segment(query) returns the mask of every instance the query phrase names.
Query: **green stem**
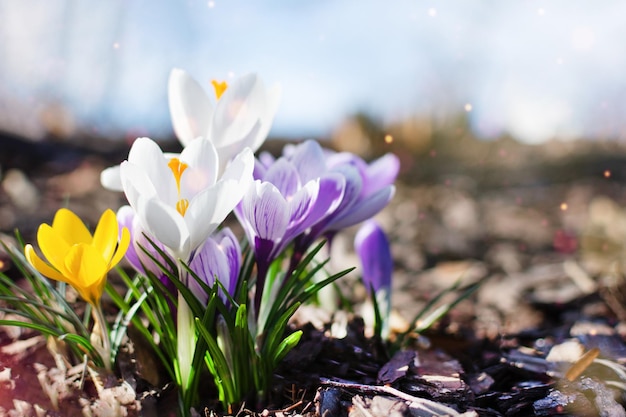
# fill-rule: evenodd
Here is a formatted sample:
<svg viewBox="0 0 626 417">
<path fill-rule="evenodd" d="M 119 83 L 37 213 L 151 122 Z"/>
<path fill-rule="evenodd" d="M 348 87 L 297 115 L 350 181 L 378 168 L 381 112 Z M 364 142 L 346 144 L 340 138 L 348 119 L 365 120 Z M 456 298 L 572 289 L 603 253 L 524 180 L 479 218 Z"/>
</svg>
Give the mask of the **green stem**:
<svg viewBox="0 0 626 417">
<path fill-rule="evenodd" d="M 93 304 L 92 313 L 94 321 L 94 332 L 98 329 L 101 345 L 97 349 L 102 357 L 106 370 L 112 370 L 111 345 L 107 324 L 99 302 L 98 304 Z"/>
<path fill-rule="evenodd" d="M 188 409 L 193 401 L 193 393 L 188 392 L 192 384 L 194 370 L 192 369 L 196 343 L 195 326 L 195 320 L 189 305 L 179 291 L 178 299 L 177 322 L 177 358 L 178 374 L 180 379 L 179 384 L 181 391 L 184 406 Z"/>
</svg>

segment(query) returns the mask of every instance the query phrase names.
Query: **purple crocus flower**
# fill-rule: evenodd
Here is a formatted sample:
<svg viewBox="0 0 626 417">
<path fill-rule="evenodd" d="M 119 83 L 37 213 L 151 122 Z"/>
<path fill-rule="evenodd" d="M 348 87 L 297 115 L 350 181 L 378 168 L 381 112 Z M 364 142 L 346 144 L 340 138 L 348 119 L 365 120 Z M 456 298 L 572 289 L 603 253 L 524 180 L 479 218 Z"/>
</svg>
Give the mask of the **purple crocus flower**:
<svg viewBox="0 0 626 417">
<path fill-rule="evenodd" d="M 315 238 L 327 231 L 337 231 L 359 223 L 372 217 L 388 204 L 395 192 L 394 183 L 398 174 L 400 166 L 399 159 L 393 154 L 389 153 L 369 163 L 354 154 L 347 152 L 335 152 L 322 148 L 316 141 L 309 140 L 297 145 L 286 145 L 283 150 L 283 157 L 290 161 L 296 168 L 301 178 L 305 181 L 321 176 L 329 172 L 337 172 L 344 176 L 346 181 L 345 191 L 340 205 L 317 228 Z M 265 172 L 273 166 L 274 160 L 272 156 L 266 153 L 262 153 L 256 163 L 254 173 L 255 179 L 262 179 Z"/>
<path fill-rule="evenodd" d="M 318 237 L 325 235 L 330 239 L 339 231 L 371 218 L 386 206 L 392 198 L 395 192 L 394 182 L 399 170 L 399 160 L 394 154 L 387 154 L 368 164 L 361 158 L 349 152 L 335 153 L 329 152 L 325 158 L 328 172 L 340 173 L 345 179 L 345 188 L 342 200 L 336 209 L 304 234 L 297 239 L 296 246 L 296 252 L 304 252 Z"/>
<path fill-rule="evenodd" d="M 334 209 L 328 211 L 325 216 L 296 238 L 295 249 L 292 259 L 292 268 L 298 263 L 303 255 L 316 239 L 324 235 L 331 239 L 336 232 L 359 223 L 372 217 L 388 204 L 395 192 L 394 182 L 399 170 L 399 160 L 394 154 L 387 154 L 368 164 L 361 158 L 349 152 L 338 153 L 322 148 L 317 142 L 310 140 L 296 145 L 288 145 L 283 148 L 283 155 L 278 161 L 287 160 L 294 166 L 301 180 L 306 181 L 332 173 L 343 176 L 345 183 L 342 199 Z M 255 179 L 263 179 L 277 162 L 270 154 L 262 153 L 256 162 L 254 173 Z"/>
<path fill-rule="evenodd" d="M 389 242 L 384 232 L 375 220 L 369 220 L 362 225 L 355 236 L 355 250 L 362 264 L 362 273 L 365 286 L 375 292 L 390 290 L 393 267 L 393 260 L 391 254 Z"/>
<path fill-rule="evenodd" d="M 237 286 L 241 264 L 242 254 L 238 240 L 229 228 L 225 228 L 209 237 L 204 244 L 197 252 L 193 258 L 189 266 L 191 270 L 209 286 L 212 287 L 215 283 L 215 279 L 219 279 L 230 295 L 233 296 Z M 191 290 L 203 304 L 207 302 L 208 296 L 199 283 L 191 276 L 188 285 Z M 220 291 L 222 298 L 226 303 L 226 296 Z"/>
<path fill-rule="evenodd" d="M 328 157 L 327 162 L 329 169 L 343 173 L 346 177 L 346 182 L 351 185 L 351 193 L 346 193 L 341 205 L 327 220 L 325 231 L 337 231 L 359 223 L 372 217 L 388 204 L 395 192 L 394 182 L 399 171 L 399 159 L 394 155 L 389 153 L 367 164 L 362 158 L 350 153 L 345 152 L 334 154 Z"/>
<path fill-rule="evenodd" d="M 339 173 L 329 172 L 325 169 L 324 157 L 319 145 L 310 140 L 296 150 L 290 158 L 282 157 L 268 166 L 258 162 L 255 171 L 257 178 L 244 197 L 235 212 L 246 233 L 248 239 L 254 250 L 257 267 L 256 309 L 258 309 L 268 268 L 272 262 L 294 239 L 319 222 L 336 209 L 343 196 L 345 180 Z"/>
<path fill-rule="evenodd" d="M 362 276 L 363 282 L 372 298 L 376 300 L 380 313 L 383 319 L 383 325 L 382 332 L 386 334 L 388 332 L 387 323 L 391 307 L 391 284 L 393 269 L 393 261 L 390 249 L 390 245 L 385 233 L 378 224 L 373 220 L 369 220 L 363 224 L 356 234 L 354 243 L 356 252 L 362 264 Z"/>
</svg>

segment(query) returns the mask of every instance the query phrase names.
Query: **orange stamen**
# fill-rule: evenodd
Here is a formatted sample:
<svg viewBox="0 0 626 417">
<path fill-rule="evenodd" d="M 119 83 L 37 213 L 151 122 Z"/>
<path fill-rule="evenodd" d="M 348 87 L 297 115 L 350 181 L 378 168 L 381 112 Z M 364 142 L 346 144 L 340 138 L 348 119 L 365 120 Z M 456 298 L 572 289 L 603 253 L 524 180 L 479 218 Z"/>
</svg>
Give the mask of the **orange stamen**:
<svg viewBox="0 0 626 417">
<path fill-rule="evenodd" d="M 180 199 L 176 204 L 176 208 L 179 213 L 183 216 L 184 216 L 189 206 L 189 200 L 185 199 Z"/>
<path fill-rule="evenodd" d="M 173 158 L 169 161 L 168 166 L 171 170 L 175 178 L 178 192 L 180 195 L 180 182 L 183 172 L 188 168 L 187 164 L 182 162 L 177 158 Z"/>
<path fill-rule="evenodd" d="M 216 80 L 212 80 L 211 82 L 214 88 L 217 99 L 221 99 L 220 98 L 225 91 L 227 89 L 228 85 L 226 81 L 222 81 L 220 82 Z"/>
<path fill-rule="evenodd" d="M 171 170 L 175 178 L 179 199 L 181 192 L 180 183 L 183 172 L 188 168 L 188 165 L 177 158 L 173 158 L 169 161 L 168 166 Z M 189 205 L 189 201 L 186 199 L 180 199 L 176 204 L 176 208 L 179 213 L 184 216 Z"/>
</svg>

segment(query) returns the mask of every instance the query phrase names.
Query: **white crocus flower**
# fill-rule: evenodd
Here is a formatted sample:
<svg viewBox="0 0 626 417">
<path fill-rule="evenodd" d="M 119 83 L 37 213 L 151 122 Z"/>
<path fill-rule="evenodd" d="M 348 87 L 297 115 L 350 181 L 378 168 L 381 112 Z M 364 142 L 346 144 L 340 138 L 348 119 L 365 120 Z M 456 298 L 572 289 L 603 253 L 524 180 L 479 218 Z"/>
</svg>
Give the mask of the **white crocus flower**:
<svg viewBox="0 0 626 417">
<path fill-rule="evenodd" d="M 198 137 L 204 137 L 211 141 L 215 147 L 219 156 L 218 172 L 223 172 L 227 164 L 246 147 L 256 152 L 265 140 L 269 132 L 280 100 L 281 90 L 279 86 L 275 85 L 268 89 L 256 74 L 250 74 L 237 78 L 231 83 L 212 81 L 216 103 L 195 80 L 182 69 L 173 69 L 170 75 L 168 88 L 170 113 L 175 133 L 182 145 L 186 146 Z M 118 165 L 104 170 L 101 174 L 101 183 L 105 188 L 116 191 L 122 191 Z"/>
<path fill-rule="evenodd" d="M 235 157 L 220 177 L 218 173 L 219 159 L 214 145 L 208 139 L 198 138 L 190 142 L 180 154 L 175 156 L 164 154 L 157 144 L 149 138 L 139 138 L 134 142 L 127 160 L 120 165 L 120 176 L 123 188 L 130 205 L 135 210 L 144 230 L 168 248 L 172 255 L 185 262 L 189 262 L 193 253 L 222 222 L 239 202 L 251 183 L 254 158 L 250 149 L 245 149 Z"/>
<path fill-rule="evenodd" d="M 169 79 L 169 107 L 174 130 L 181 143 L 186 146 L 195 138 L 201 136 L 209 139 L 216 147 L 221 163 L 220 169 L 224 168 L 226 163 L 247 147 L 254 152 L 262 145 L 268 134 L 277 109 L 280 96 L 280 87 L 276 85 L 269 89 L 264 84 L 255 74 L 245 75 L 236 79 L 231 83 L 212 81 L 216 99 L 216 104 L 199 84 L 182 69 L 173 69 Z"/>
<path fill-rule="evenodd" d="M 143 229 L 161 243 L 179 260 L 188 263 L 192 260 L 194 252 L 202 245 L 240 201 L 252 182 L 254 159 L 252 151 L 246 148 L 235 157 L 220 177 L 218 172 L 219 160 L 215 147 L 209 140 L 202 138 L 193 139 L 179 155 L 165 155 L 155 142 L 147 138 L 139 138 L 134 143 L 129 153 L 128 160 L 121 163 L 119 171 L 122 185 L 130 206 L 134 209 Z M 182 390 L 190 389 L 192 364 L 196 342 L 194 317 L 181 292 L 179 291 L 177 317 L 177 373 Z M 188 278 L 184 268 L 179 268 L 181 282 L 188 283 Z"/>
</svg>

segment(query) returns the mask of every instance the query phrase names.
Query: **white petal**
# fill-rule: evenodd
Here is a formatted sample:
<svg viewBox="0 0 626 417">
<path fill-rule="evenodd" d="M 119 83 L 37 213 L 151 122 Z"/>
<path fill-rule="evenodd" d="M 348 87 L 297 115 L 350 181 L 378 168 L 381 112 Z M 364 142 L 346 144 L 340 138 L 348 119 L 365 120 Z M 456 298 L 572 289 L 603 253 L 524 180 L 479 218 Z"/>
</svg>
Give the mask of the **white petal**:
<svg viewBox="0 0 626 417">
<path fill-rule="evenodd" d="M 175 134 L 185 147 L 190 141 L 199 136 L 204 136 L 208 135 L 213 111 L 213 107 L 209 98 L 201 86 L 190 76 L 184 71 L 180 69 L 173 69 L 170 75 L 168 89 L 170 113 Z"/>
<path fill-rule="evenodd" d="M 211 217 L 211 222 L 221 223 L 226 217 L 239 203 L 247 191 L 249 190 L 253 183 L 251 164 L 246 164 L 238 171 L 240 174 L 239 178 L 230 178 L 235 176 L 233 175 L 228 176 L 219 181 L 216 185 L 216 200 L 214 212 Z M 236 168 L 242 164 L 237 163 L 230 166 Z M 231 172 L 236 171 L 231 169 Z"/>
<path fill-rule="evenodd" d="M 218 154 L 214 146 L 208 139 L 200 138 L 196 138 L 187 145 L 180 155 L 180 159 L 189 166 L 182 176 L 181 183 L 181 192 L 183 198 L 191 199 L 202 190 L 214 185 L 217 181 L 218 170 L 219 166 Z"/>
<path fill-rule="evenodd" d="M 100 181 L 104 188 L 114 191 L 123 191 L 122 181 L 120 175 L 120 165 L 107 168 L 102 171 L 100 177 Z"/>
<path fill-rule="evenodd" d="M 172 251 L 174 255 L 188 262 L 191 251 L 189 231 L 184 219 L 174 208 L 167 205 L 156 199 L 140 198 L 138 202 L 137 213 L 140 219 L 142 226 L 147 232 Z"/>
<path fill-rule="evenodd" d="M 146 198 L 153 198 L 157 197 L 157 191 L 147 175 L 139 166 L 125 160 L 120 166 L 120 176 L 124 192 L 129 203 L 133 208 L 137 209 L 139 200 L 142 195 Z"/>
<path fill-rule="evenodd" d="M 213 213 L 206 217 L 206 220 L 219 225 L 235 207 L 241 200 L 250 183 L 239 182 L 234 180 L 219 181 L 214 188 L 215 197 L 215 204 Z"/>
<path fill-rule="evenodd" d="M 215 231 L 223 219 L 217 222 L 213 220 L 213 215 L 217 201 L 219 189 L 214 186 L 206 189 L 197 194 L 190 202 L 189 206 L 185 214 L 184 219 L 190 234 L 190 250 L 193 251 L 203 244 L 210 234 Z"/>
<path fill-rule="evenodd" d="M 249 147 L 254 153 L 258 150 L 266 139 L 272 125 L 280 101 L 281 89 L 278 85 L 273 86 L 271 90 L 267 90 L 260 79 L 258 79 L 253 93 L 256 99 L 249 102 L 258 107 L 253 111 L 258 114 L 258 118 L 252 128 L 244 136 L 237 140 L 233 141 L 234 137 L 229 137 L 230 141 L 223 140 L 218 143 L 218 151 L 222 159 L 229 160 L 245 146 Z M 223 166 L 225 160 L 221 160 Z"/>
<path fill-rule="evenodd" d="M 274 117 L 278 109 L 282 93 L 282 88 L 278 85 L 274 85 L 270 90 L 266 92 L 266 103 L 263 108 L 264 111 L 260 118 L 260 128 L 256 133 L 255 137 L 250 140 L 248 146 L 255 152 L 259 149 L 267 137 L 272 126 Z"/>
<path fill-rule="evenodd" d="M 244 140 L 257 123 L 263 113 L 264 106 L 267 105 L 262 89 L 258 87 L 258 78 L 253 73 L 236 79 L 226 90 L 218 102 L 214 112 L 211 130 L 210 137 L 218 149 Z M 241 148 L 250 145 L 247 143 L 242 143 Z"/>
<path fill-rule="evenodd" d="M 177 192 L 175 179 L 170 168 L 168 166 L 169 161 L 165 156 L 159 146 L 152 140 L 148 138 L 137 138 L 133 144 L 129 153 L 128 161 L 141 168 L 149 178 L 161 199 L 170 204 L 174 205 L 177 200 Z"/>
<path fill-rule="evenodd" d="M 224 169 L 233 158 L 246 147 L 248 147 L 247 144 L 252 143 L 254 140 L 261 127 L 260 121 L 257 121 L 248 134 L 247 134 L 239 140 L 234 142 L 223 145 L 217 148 L 220 160 L 220 172 L 223 172 Z"/>
<path fill-rule="evenodd" d="M 137 165 L 148 168 L 150 161 L 145 159 L 148 157 L 155 157 L 160 154 L 163 158 L 163 153 L 157 143 L 153 140 L 147 137 L 140 137 L 135 139 L 131 147 L 127 160 Z"/>
<path fill-rule="evenodd" d="M 220 180 L 224 180 L 233 179 L 237 181 L 245 181 L 247 184 L 242 184 L 244 188 L 241 195 L 246 192 L 249 186 L 252 182 L 252 174 L 254 169 L 255 163 L 254 155 L 249 148 L 246 148 L 238 154 L 230 163 L 221 177 Z"/>
<path fill-rule="evenodd" d="M 198 193 L 191 200 L 185 216 L 191 234 L 192 250 L 199 245 L 218 227 L 241 200 L 252 183 L 252 172 L 254 164 L 254 157 L 250 149 L 246 149 L 236 157 L 229 166 L 224 175 L 216 184 Z"/>
</svg>

